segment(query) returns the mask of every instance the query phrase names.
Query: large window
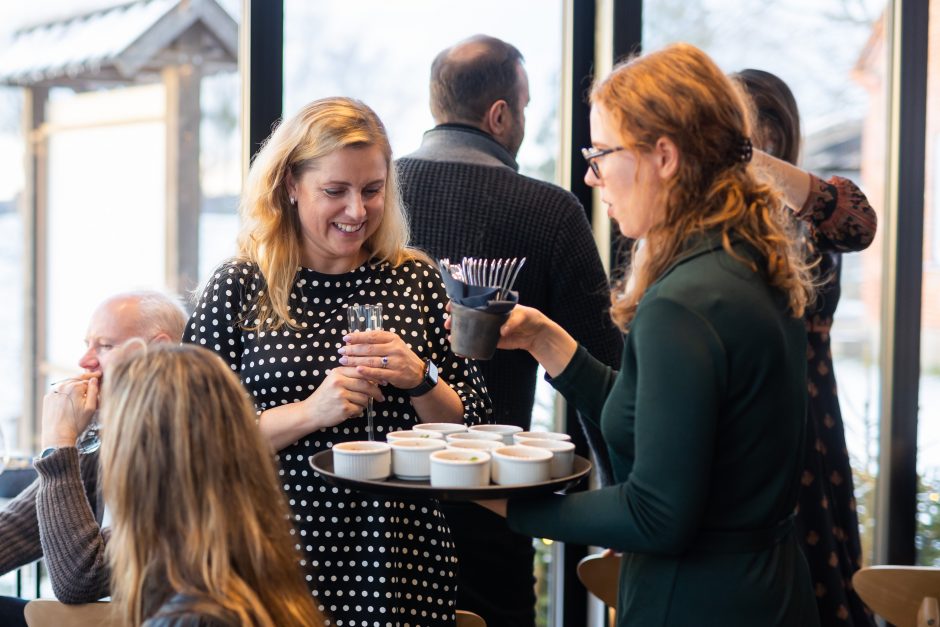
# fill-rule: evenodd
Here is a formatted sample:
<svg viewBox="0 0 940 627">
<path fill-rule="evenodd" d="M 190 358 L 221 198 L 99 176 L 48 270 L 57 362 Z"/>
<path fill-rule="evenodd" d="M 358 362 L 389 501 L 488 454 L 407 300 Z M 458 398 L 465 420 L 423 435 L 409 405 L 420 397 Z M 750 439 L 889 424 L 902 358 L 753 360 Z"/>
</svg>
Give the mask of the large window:
<svg viewBox="0 0 940 627">
<path fill-rule="evenodd" d="M 940 566 L 940 0 L 930 0 L 927 98 L 924 232 L 925 236 L 923 273 L 921 347 L 921 371 L 918 425 L 918 464 L 917 471 L 920 483 L 917 506 L 917 531 L 916 544 L 919 565 Z"/>
<path fill-rule="evenodd" d="M 531 101 L 527 110 L 526 137 L 518 156 L 522 172 L 554 182 L 559 140 L 560 79 L 562 56 L 562 0 L 482 1 L 470 3 L 444 3 L 433 0 L 416 0 L 392 3 L 379 0 L 305 2 L 301 0 L 285 1 L 284 94 L 284 113 L 289 116 L 312 99 L 341 95 L 360 99 L 374 109 L 387 127 L 395 156 L 408 155 L 420 145 L 422 133 L 434 125 L 429 109 L 429 80 L 431 63 L 438 52 L 466 37 L 480 33 L 496 36 L 517 46 L 523 54 L 530 83 Z"/>
<path fill-rule="evenodd" d="M 479 32 L 501 38 L 515 45 L 523 54 L 530 87 L 530 103 L 526 112 L 526 133 L 518 157 L 521 173 L 558 183 L 557 163 L 559 154 L 562 50 L 562 0 L 526 0 L 509 3 L 493 0 L 463 4 L 421 0 L 404 3 L 390 3 L 379 0 L 309 2 L 291 0 L 285 1 L 284 90 L 284 114 L 289 115 L 311 100 L 335 95 L 358 98 L 374 109 L 387 127 L 395 157 L 407 155 L 419 147 L 423 133 L 434 125 L 429 108 L 429 82 L 431 62 L 441 50 Z M 549 427 L 554 415 L 552 388 L 541 384 L 533 420 Z"/>
<path fill-rule="evenodd" d="M 8 304 L 0 309 L 0 367 L 0 379 L 7 382 L 0 391 L 0 448 L 5 444 L 11 451 L 19 448 L 20 434 L 19 425 L 23 402 L 22 334 L 15 331 L 23 328 L 23 307 L 9 305 L 23 302 L 23 244 L 25 237 L 23 222 L 19 207 L 23 181 L 23 142 L 19 127 L 22 105 L 22 95 L 18 89 L 0 88 L 0 171 L 5 173 L 0 179 L 0 301 Z"/>
<path fill-rule="evenodd" d="M 118 291 L 146 288 L 179 292 L 183 299 L 210 265 L 234 250 L 235 212 L 240 185 L 239 84 L 237 70 L 239 0 L 218 0 L 202 5 L 84 0 L 5 6 L 0 11 L 0 85 L 0 131 L 0 165 L 5 173 L 0 182 L 0 296 L 5 304 L 0 319 L 0 375 L 7 382 L 1 395 L 0 426 L 10 445 L 27 455 L 35 444 L 36 408 L 48 382 L 77 371 L 87 322 L 97 302 Z M 162 20 L 167 12 L 194 11 L 194 20 Z M 34 242 L 28 229 L 35 223 L 37 236 Z M 36 178 L 26 167 L 35 162 Z M 37 263 L 25 254 L 34 249 Z M 191 236 L 199 224 L 200 239 Z"/>
</svg>

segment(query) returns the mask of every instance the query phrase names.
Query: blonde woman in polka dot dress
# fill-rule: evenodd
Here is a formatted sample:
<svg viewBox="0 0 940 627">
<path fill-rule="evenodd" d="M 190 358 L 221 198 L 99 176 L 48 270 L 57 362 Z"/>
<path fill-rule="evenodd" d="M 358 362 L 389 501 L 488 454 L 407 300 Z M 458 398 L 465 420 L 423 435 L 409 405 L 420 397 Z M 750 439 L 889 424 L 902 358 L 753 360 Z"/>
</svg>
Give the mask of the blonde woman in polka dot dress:
<svg viewBox="0 0 940 627">
<path fill-rule="evenodd" d="M 451 353 L 443 325 L 446 295 L 438 272 L 425 255 L 407 247 L 408 227 L 398 199 L 389 143 L 383 125 L 372 110 L 356 100 L 333 98 L 313 102 L 275 129 L 252 164 L 241 206 L 244 227 L 239 239 L 239 256 L 216 269 L 198 302 L 184 339 L 216 351 L 236 371 L 255 401 L 261 430 L 277 452 L 283 486 L 293 510 L 297 544 L 305 553 L 309 587 L 334 626 L 454 624 L 457 562 L 447 524 L 433 500 L 371 496 L 329 486 L 307 465 L 309 456 L 343 441 L 368 439 L 363 409 L 373 397 L 377 440 L 389 431 L 409 428 L 419 422 L 482 422 L 491 413 L 486 392 L 474 365 Z M 385 330 L 349 334 L 346 310 L 348 304 L 382 304 Z"/>
</svg>

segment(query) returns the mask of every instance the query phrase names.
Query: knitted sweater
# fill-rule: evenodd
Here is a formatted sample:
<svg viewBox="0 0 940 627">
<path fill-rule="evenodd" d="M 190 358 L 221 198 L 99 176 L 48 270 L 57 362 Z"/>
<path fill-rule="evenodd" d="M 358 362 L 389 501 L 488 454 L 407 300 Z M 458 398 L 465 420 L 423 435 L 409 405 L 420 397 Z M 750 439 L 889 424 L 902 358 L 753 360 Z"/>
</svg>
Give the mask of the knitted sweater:
<svg viewBox="0 0 940 627">
<path fill-rule="evenodd" d="M 44 459 L 36 460 L 35 465 L 39 477 L 9 504 L 0 514 L 0 572 L 6 572 L 44 557 L 55 595 L 63 603 L 82 603 L 94 601 L 108 594 L 108 572 L 104 555 L 105 538 L 100 529 L 103 507 L 98 488 L 98 453 L 82 455 L 73 446 L 59 449 Z"/>
<path fill-rule="evenodd" d="M 422 149 L 397 161 L 402 197 L 411 218 L 412 242 L 435 258 L 472 256 L 490 258 L 527 257 L 515 287 L 519 292 L 521 304 L 537 308 L 559 324 L 600 361 L 611 366 L 618 364 L 623 337 L 608 318 L 609 288 L 586 215 L 578 200 L 570 193 L 554 185 L 516 173 L 514 159 L 487 135 L 464 127 L 444 126 L 427 131 Z M 493 360 L 476 362 L 486 381 L 493 404 L 495 422 L 529 427 L 536 382 L 537 363 L 526 351 L 498 351 Z"/>
<path fill-rule="evenodd" d="M 98 485 L 98 456 L 94 452 L 81 461 L 76 447 L 64 447 L 45 458 L 36 461 L 35 466 L 40 476 L 40 486 L 36 499 L 41 541 L 54 592 L 59 600 L 65 603 L 85 603 L 94 601 L 108 595 L 110 573 L 105 555 L 105 546 L 110 530 L 100 528 L 105 506 Z M 83 479 L 82 474 L 87 474 L 87 479 Z"/>
</svg>

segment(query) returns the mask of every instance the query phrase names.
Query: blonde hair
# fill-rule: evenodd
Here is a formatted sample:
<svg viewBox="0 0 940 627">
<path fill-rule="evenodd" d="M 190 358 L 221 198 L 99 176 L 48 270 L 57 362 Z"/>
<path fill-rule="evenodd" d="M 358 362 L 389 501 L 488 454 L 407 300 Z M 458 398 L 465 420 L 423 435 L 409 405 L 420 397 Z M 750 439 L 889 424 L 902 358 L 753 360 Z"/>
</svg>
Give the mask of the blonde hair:
<svg viewBox="0 0 940 627">
<path fill-rule="evenodd" d="M 162 345 L 133 353 L 113 367 L 104 383 L 102 421 L 107 434 L 100 453 L 104 494 L 113 514 L 112 534 L 106 551 L 112 570 L 112 598 L 124 624 L 138 627 L 178 592 L 186 599 L 185 609 L 257 627 L 324 624 L 304 582 L 291 535 L 289 511 L 277 480 L 272 452 L 258 431 L 251 402 L 230 369 L 213 353 L 192 345 Z"/>
<path fill-rule="evenodd" d="M 631 288 L 624 291 L 625 280 L 617 283 L 612 294 L 611 318 L 626 332 L 644 293 L 686 249 L 693 236 L 719 231 L 726 252 L 762 274 L 767 282 L 786 296 L 790 313 L 799 318 L 813 295 L 808 267 L 799 249 L 791 221 L 784 210 L 780 197 L 768 183 L 758 179 L 751 164 L 740 158 L 744 140 L 751 135 L 748 105 L 738 86 L 731 81 L 705 53 L 690 44 L 675 44 L 659 51 L 622 62 L 605 78 L 596 83 L 591 92 L 591 104 L 601 107 L 620 133 L 624 147 L 637 153 L 650 151 L 665 136 L 677 146 L 679 157 L 677 172 L 663 185 L 664 218 L 647 232 L 643 261 L 629 268 Z M 756 249 L 763 267 L 743 258 L 731 246 L 734 239 Z"/>
<path fill-rule="evenodd" d="M 247 179 L 240 207 L 243 225 L 238 240 L 240 258 L 257 264 L 265 282 L 265 287 L 257 299 L 257 322 L 243 321 L 247 329 L 276 329 L 291 322 L 289 298 L 301 257 L 300 222 L 296 208 L 291 205 L 287 188 L 288 172 L 296 179 L 319 159 L 344 148 L 374 146 L 381 150 L 387 166 L 384 213 L 378 228 L 364 243 L 365 250 L 379 263 L 387 262 L 395 266 L 414 259 L 428 260 L 424 254 L 408 247 L 410 229 L 401 201 L 389 140 L 384 126 L 373 110 L 358 100 L 336 97 L 312 101 L 293 116 L 281 122 L 265 142 L 253 161 Z"/>
</svg>

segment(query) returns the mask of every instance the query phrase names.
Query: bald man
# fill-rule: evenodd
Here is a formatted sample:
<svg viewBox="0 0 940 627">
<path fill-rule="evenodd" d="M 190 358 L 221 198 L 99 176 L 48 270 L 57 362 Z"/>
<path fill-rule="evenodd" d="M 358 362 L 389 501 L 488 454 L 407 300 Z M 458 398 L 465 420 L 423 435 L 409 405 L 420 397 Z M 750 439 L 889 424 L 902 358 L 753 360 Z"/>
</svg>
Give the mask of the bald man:
<svg viewBox="0 0 940 627">
<path fill-rule="evenodd" d="M 91 602 L 108 595 L 108 574 L 104 552 L 105 537 L 108 532 L 98 481 L 97 428 L 89 429 L 98 408 L 100 383 L 110 367 L 125 351 L 151 343 L 180 341 L 188 317 L 178 301 L 158 292 L 142 291 L 117 294 L 100 304 L 90 319 L 85 340 L 86 350 L 79 360 L 81 374 L 60 384 L 44 397 L 40 442 L 41 452 L 33 463 L 40 476 L 0 513 L 0 574 L 45 557 L 56 597 L 66 603 Z M 23 616 L 24 599 L 0 598 L 0 625 L 26 625 Z"/>
</svg>

